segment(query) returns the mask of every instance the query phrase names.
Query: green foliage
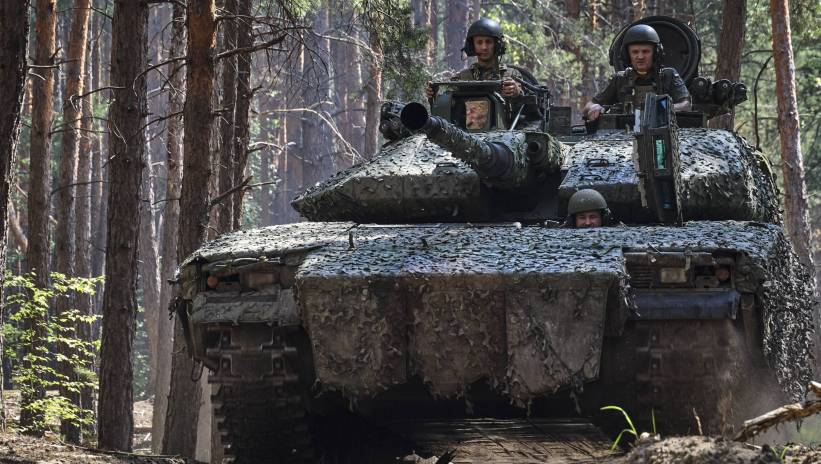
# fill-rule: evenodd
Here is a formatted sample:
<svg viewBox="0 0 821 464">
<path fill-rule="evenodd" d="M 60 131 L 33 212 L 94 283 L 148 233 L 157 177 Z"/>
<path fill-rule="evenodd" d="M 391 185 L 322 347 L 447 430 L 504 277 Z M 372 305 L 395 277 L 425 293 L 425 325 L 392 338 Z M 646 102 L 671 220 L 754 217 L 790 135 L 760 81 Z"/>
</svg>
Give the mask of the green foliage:
<svg viewBox="0 0 821 464">
<path fill-rule="evenodd" d="M 12 309 L 7 323 L 3 328 L 6 339 L 6 355 L 17 361 L 12 380 L 19 386 L 23 398 L 35 398 L 31 403 L 21 405 L 35 420 L 30 430 L 44 430 L 48 425 L 64 419 L 79 426 L 94 423 L 93 411 L 83 409 L 72 404 L 68 397 L 49 395 L 40 398 L 38 393 L 58 389 L 69 395 L 74 394 L 79 395 L 83 389 L 96 389 L 97 382 L 92 363 L 99 350 L 99 341 L 83 340 L 79 332 L 82 326 L 89 327 L 96 320 L 96 316 L 87 314 L 86 308 L 73 308 L 61 314 L 49 315 L 50 302 L 57 298 L 68 298 L 72 295 L 83 294 L 92 295 L 103 278 L 70 278 L 58 273 L 52 273 L 50 287 L 41 288 L 36 285 L 34 275 L 6 275 L 4 286 L 8 292 L 7 303 Z M 69 377 L 59 371 L 56 366 L 64 362 L 75 373 Z M 21 360 L 18 353 L 24 353 Z"/>
<path fill-rule="evenodd" d="M 633 423 L 629 415 L 623 408 L 617 406 L 611 405 L 600 407 L 600 411 L 605 411 L 610 410 L 620 412 L 624 417 L 628 426 L 628 428 L 623 429 L 618 435 L 614 441 L 612 445 L 611 450 L 615 450 L 618 446 L 622 439 L 625 433 L 631 434 L 634 438 L 638 438 L 639 435 L 636 428 Z M 655 419 L 653 413 L 653 430 L 655 435 Z"/>
<path fill-rule="evenodd" d="M 381 45 L 383 80 L 386 84 L 384 99 L 412 100 L 421 98 L 425 84 L 430 78 L 431 74 L 425 67 L 422 57 L 430 34 L 429 30 L 414 27 L 411 20 L 412 12 L 410 2 L 406 0 L 363 0 L 359 6 L 365 28 L 371 36 L 371 45 L 376 37 Z M 377 55 L 371 59 L 381 59 Z M 380 50 L 371 50 L 378 53 Z"/>
</svg>

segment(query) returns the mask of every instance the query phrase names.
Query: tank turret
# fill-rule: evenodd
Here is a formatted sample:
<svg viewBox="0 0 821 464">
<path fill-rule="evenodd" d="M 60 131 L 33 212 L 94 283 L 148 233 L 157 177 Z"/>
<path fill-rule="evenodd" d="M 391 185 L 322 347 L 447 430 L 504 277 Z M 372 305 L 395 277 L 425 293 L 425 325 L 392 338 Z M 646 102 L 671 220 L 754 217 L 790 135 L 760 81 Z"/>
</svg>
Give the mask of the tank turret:
<svg viewBox="0 0 821 464">
<path fill-rule="evenodd" d="M 432 115 L 423 104 L 387 102 L 383 105 L 381 131 L 387 142 L 371 160 L 342 172 L 311 188 L 293 201 L 292 205 L 308 220 L 350 220 L 360 222 L 386 223 L 407 221 L 500 220 L 527 222 L 540 222 L 553 216 L 558 203 L 557 188 L 561 180 L 560 170 L 567 148 L 543 130 L 545 126 L 544 98 L 534 95 L 504 99 L 497 91 L 501 81 L 436 82 L 436 87 L 446 89 L 432 101 Z"/>
</svg>

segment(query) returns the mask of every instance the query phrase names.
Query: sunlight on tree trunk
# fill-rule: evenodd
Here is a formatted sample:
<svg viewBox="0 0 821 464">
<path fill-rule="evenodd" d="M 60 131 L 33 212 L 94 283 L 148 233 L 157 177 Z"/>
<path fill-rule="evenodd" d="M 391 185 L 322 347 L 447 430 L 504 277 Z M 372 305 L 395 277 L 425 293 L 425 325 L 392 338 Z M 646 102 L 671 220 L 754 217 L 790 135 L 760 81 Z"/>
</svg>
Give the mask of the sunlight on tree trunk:
<svg viewBox="0 0 821 464">
<path fill-rule="evenodd" d="M 27 258 L 29 272 L 35 273 L 35 283 L 40 288 L 47 288 L 49 281 L 49 194 L 51 171 L 49 166 L 51 141 L 51 128 L 55 73 L 52 67 L 55 58 L 56 42 L 56 0 L 37 0 L 36 7 L 35 32 L 35 56 L 32 83 L 33 92 L 32 103 L 32 121 L 29 172 L 28 206 L 29 244 Z M 43 415 L 30 409 L 35 401 L 45 396 L 45 392 L 39 386 L 32 389 L 25 389 L 22 397 L 20 425 L 35 435 L 42 435 L 44 428 Z M 44 333 L 35 333 L 30 352 L 35 352 L 40 344 L 45 344 Z M 28 321 L 28 327 L 40 332 L 43 321 Z"/>
<path fill-rule="evenodd" d="M 74 5 L 74 11 L 68 48 L 68 62 L 66 66 L 66 90 L 63 105 L 62 147 L 60 158 L 60 175 L 56 192 L 56 210 L 57 224 L 55 232 L 56 271 L 70 277 L 75 275 L 74 257 L 75 247 L 74 227 L 72 215 L 75 205 L 75 188 L 71 185 L 76 183 L 78 156 L 81 133 L 82 102 L 74 99 L 84 92 L 84 82 L 87 36 L 89 25 L 90 0 L 77 0 Z M 61 432 L 69 443 L 80 443 L 80 428 L 70 421 L 64 419 L 61 424 Z M 67 294 L 68 298 L 56 298 L 56 314 L 62 314 L 71 309 L 72 296 Z M 59 372 L 67 378 L 75 379 L 78 375 L 67 360 L 59 364 Z M 79 405 L 80 401 L 79 395 L 70 391 L 64 385 L 59 393 L 69 399 L 73 405 Z M 73 354 L 71 348 L 63 346 L 64 354 L 69 359 Z"/>
<path fill-rule="evenodd" d="M 188 58 L 186 80 L 186 99 L 184 113 L 184 162 L 180 207 L 185 213 L 180 215 L 177 259 L 181 261 L 198 247 L 205 239 L 209 213 L 209 196 L 202 187 L 211 183 L 210 143 L 213 123 L 211 98 L 214 87 L 214 51 L 216 44 L 215 0 L 189 0 L 187 4 L 187 30 Z M 174 349 L 171 384 L 164 436 L 163 453 L 193 457 L 196 450 L 197 423 L 201 394 L 199 384 L 190 380 L 194 369 L 193 361 L 186 349 L 180 321 L 175 319 Z"/>
<path fill-rule="evenodd" d="M 786 224 L 791 241 L 802 263 L 812 272 L 814 269 L 810 245 L 810 232 L 808 210 L 808 201 L 800 139 L 799 112 L 797 102 L 795 82 L 795 66 L 793 54 L 788 0 L 770 0 L 770 10 L 772 21 L 773 49 L 776 78 L 776 94 L 778 102 L 778 126 L 780 137 L 786 220 Z"/>
</svg>

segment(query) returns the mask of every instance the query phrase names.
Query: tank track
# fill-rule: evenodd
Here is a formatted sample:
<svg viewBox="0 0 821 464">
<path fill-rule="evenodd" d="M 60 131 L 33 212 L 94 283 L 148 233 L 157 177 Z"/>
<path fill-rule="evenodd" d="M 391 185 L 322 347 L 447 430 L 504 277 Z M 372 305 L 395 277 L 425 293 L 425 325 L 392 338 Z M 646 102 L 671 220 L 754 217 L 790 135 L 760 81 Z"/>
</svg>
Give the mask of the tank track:
<svg viewBox="0 0 821 464">
<path fill-rule="evenodd" d="M 252 328 L 244 326 L 238 331 L 235 327 L 219 325 L 207 328 L 210 340 L 219 342 L 207 350 L 209 360 L 218 361 L 218 369 L 209 374 L 209 382 L 215 386 L 212 398 L 212 406 L 223 449 L 223 464 L 299 464 L 315 462 L 309 418 L 303 401 L 299 365 L 299 352 L 295 344 L 289 342 L 290 335 L 280 328 L 263 326 Z"/>
<path fill-rule="evenodd" d="M 601 405 L 614 404 L 626 407 L 634 420 L 649 429 L 652 425 L 651 410 L 661 433 L 693 433 L 732 434 L 744 419 L 755 416 L 784 401 L 774 377 L 768 369 L 761 353 L 759 329 L 751 300 L 744 300 L 741 320 L 636 321 L 622 336 L 609 341 L 605 346 L 600 379 L 606 387 L 590 388 L 594 402 L 588 402 L 588 410 L 593 414 Z M 617 427 L 624 426 L 621 417 L 610 414 L 606 421 L 616 418 Z"/>
</svg>

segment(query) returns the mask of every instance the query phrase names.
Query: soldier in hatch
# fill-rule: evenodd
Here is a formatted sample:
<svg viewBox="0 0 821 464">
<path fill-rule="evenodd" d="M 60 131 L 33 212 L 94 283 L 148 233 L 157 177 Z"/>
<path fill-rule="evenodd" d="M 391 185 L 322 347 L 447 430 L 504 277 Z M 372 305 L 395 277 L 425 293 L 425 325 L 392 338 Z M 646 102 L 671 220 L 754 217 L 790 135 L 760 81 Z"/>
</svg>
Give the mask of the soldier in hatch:
<svg viewBox="0 0 821 464">
<path fill-rule="evenodd" d="M 682 79 L 674 68 L 662 67 L 663 48 L 657 32 L 651 26 L 640 24 L 631 27 L 624 35 L 622 52 L 623 62 L 630 63 L 629 67 L 613 76 L 607 87 L 583 107 L 583 115 L 586 120 L 592 121 L 597 120 L 603 110 L 603 105 L 612 105 L 618 103 L 631 103 L 634 108 L 641 108 L 646 93 L 652 92 L 659 95 L 666 94 L 672 98 L 675 112 L 690 110 L 691 102 L 689 93 Z"/>
<path fill-rule="evenodd" d="M 462 50 L 468 57 L 477 56 L 477 62 L 456 74 L 452 79 L 461 81 L 470 80 L 502 80 L 501 94 L 505 97 L 512 97 L 522 95 L 522 87 L 513 77 L 521 79 L 520 73 L 515 69 L 507 67 L 499 62 L 499 57 L 506 53 L 506 43 L 499 23 L 488 18 L 481 18 L 469 27 L 464 46 Z M 429 99 L 433 97 L 433 89 L 429 82 L 425 93 Z"/>
<path fill-rule="evenodd" d="M 611 225 L 612 220 L 612 216 L 604 198 L 598 191 L 591 189 L 582 189 L 573 194 L 569 200 L 568 205 L 568 215 L 564 227 L 575 228 L 594 228 Z"/>
</svg>

